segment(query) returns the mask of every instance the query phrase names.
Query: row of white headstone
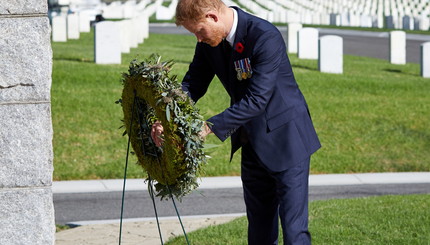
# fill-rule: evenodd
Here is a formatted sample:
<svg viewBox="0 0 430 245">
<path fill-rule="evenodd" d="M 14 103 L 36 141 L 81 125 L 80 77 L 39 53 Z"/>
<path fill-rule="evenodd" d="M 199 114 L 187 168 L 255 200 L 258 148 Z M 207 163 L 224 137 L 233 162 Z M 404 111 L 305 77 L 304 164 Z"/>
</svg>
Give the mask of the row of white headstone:
<svg viewBox="0 0 430 245">
<path fill-rule="evenodd" d="M 80 39 L 80 32 L 90 32 L 90 27 L 91 17 L 84 12 L 80 13 L 76 13 L 65 15 L 54 16 L 52 19 L 52 41 L 57 42 L 65 42 L 69 39 Z"/>
<path fill-rule="evenodd" d="M 109 4 L 103 4 L 100 6 L 101 12 L 104 18 L 111 19 L 128 19 L 133 18 L 139 15 L 142 11 L 146 11 L 148 13 L 152 14 L 156 12 L 158 8 L 162 7 L 163 0 L 158 0 L 154 1 L 148 0 L 142 0 L 138 3 L 134 0 L 130 0 L 123 3 L 120 1 L 115 1 Z"/>
<path fill-rule="evenodd" d="M 287 31 L 287 41 L 286 39 L 288 53 L 292 53 L 297 54 L 298 58 L 303 59 L 318 59 L 318 67 L 321 72 L 341 74 L 343 73 L 343 40 L 340 36 L 328 35 L 320 37 L 317 28 L 302 28 L 302 24 L 298 23 L 289 23 Z M 403 31 L 391 31 L 389 41 L 390 50 L 389 55 L 389 62 L 393 64 L 406 64 L 406 33 Z M 421 77 L 430 78 L 430 42 L 426 42 L 421 45 Z"/>
<path fill-rule="evenodd" d="M 345 26 L 367 27 L 414 30 L 429 30 L 430 26 L 430 2 L 427 0 L 410 0 L 406 1 L 392 0 L 364 0 L 360 1 L 352 0 L 287 0 L 237 0 L 238 3 L 256 15 L 265 19 L 271 22 L 284 23 L 290 23 L 297 22 L 305 24 Z M 230 0 L 223 0 L 228 5 L 238 5 Z"/>
<path fill-rule="evenodd" d="M 134 0 L 123 2 L 119 1 L 115 1 L 107 5 L 103 5 L 101 9 L 104 17 L 109 19 L 113 19 L 134 18 L 136 14 L 144 10 L 144 9 L 148 12 L 154 12 L 157 20 L 170 20 L 174 18 L 177 2 L 177 0 L 172 0 L 168 2 L 168 6 L 163 5 L 164 0 L 149 1 L 151 0 L 143 0 L 138 3 Z"/>
<path fill-rule="evenodd" d="M 130 53 L 130 48 L 137 48 L 139 44 L 143 43 L 145 39 L 149 37 L 149 16 L 144 10 L 141 14 L 133 18 L 119 21 L 104 21 L 100 22 L 95 25 L 94 43 L 95 47 L 94 49 L 95 63 L 100 64 L 121 64 L 121 53 Z"/>
<path fill-rule="evenodd" d="M 169 20 L 173 19 L 176 11 L 176 7 L 178 2 L 178 0 L 172 0 L 169 5 L 169 6 L 166 7 L 162 5 L 157 8 L 156 15 L 156 19 L 159 20 Z"/>
<path fill-rule="evenodd" d="M 162 0 L 157 2 L 153 3 L 148 0 L 144 0 L 137 4 L 133 1 L 123 3 L 117 2 L 112 3 L 113 6 L 122 6 L 117 13 L 105 8 L 101 8 L 107 11 L 107 15 L 104 15 L 105 18 L 118 18 L 123 20 L 113 21 L 102 21 L 95 24 L 94 43 L 94 55 L 95 63 L 100 64 L 121 64 L 121 53 L 130 53 L 130 48 L 136 48 L 139 44 L 143 43 L 145 38 L 149 37 L 149 16 L 153 15 L 157 10 L 157 6 L 161 5 Z M 95 18 L 94 11 L 84 10 L 69 14 L 61 14 L 52 18 L 52 41 L 57 42 L 65 42 L 69 39 L 80 39 L 80 32 L 90 32 L 91 27 L 90 24 Z M 100 11 L 104 14 L 106 12 Z M 124 18 L 125 16 L 130 18 Z"/>
</svg>

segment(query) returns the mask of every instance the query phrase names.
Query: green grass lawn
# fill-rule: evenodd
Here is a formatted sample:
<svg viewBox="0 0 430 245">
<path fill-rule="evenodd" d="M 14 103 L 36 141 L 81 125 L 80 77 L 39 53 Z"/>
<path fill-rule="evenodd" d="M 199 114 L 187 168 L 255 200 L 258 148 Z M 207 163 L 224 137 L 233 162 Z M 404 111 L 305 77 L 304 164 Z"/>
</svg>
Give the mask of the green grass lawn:
<svg viewBox="0 0 430 245">
<path fill-rule="evenodd" d="M 425 245 L 430 244 L 430 195 L 407 195 L 403 196 L 385 196 L 364 198 L 321 201 L 310 202 L 310 218 L 309 229 L 311 233 L 313 244 L 329 245 L 327 244 L 362 245 L 389 244 L 394 245 Z M 210 227 L 189 233 L 188 237 L 191 244 L 200 245 L 211 245 L 215 244 L 236 245 L 247 244 L 247 219 L 243 217 L 225 224 Z M 185 244 L 185 237 L 176 237 L 165 244 L 172 245 Z"/>
<path fill-rule="evenodd" d="M 320 137 L 323 148 L 312 157 L 311 173 L 335 173 L 405 171 L 430 171 L 430 125 L 429 121 L 430 117 L 430 79 L 420 78 L 419 64 L 393 65 L 384 60 L 344 55 L 344 74 L 340 75 L 318 73 L 316 60 L 300 60 L 294 55 L 289 55 L 298 82 L 309 104 L 315 126 Z M 70 40 L 66 43 L 53 43 L 52 113 L 54 133 L 54 180 L 113 178 L 122 178 L 126 153 L 127 139 L 121 136 L 123 129 L 117 129 L 121 126 L 122 112 L 121 107 L 113 102 L 120 98 L 122 89 L 121 74 L 127 70 L 129 62 L 134 58 L 143 59 L 156 52 L 165 60 L 173 59 L 176 63 L 171 73 L 182 79 L 193 56 L 195 41 L 194 36 L 153 34 L 129 54 L 122 54 L 122 65 L 94 65 L 93 33 L 82 33 L 80 40 Z M 210 135 L 207 142 L 220 145 L 209 153 L 212 157 L 204 168 L 206 176 L 240 175 L 239 153 L 230 164 L 229 160 L 230 142 L 221 143 L 215 136 Z M 196 104 L 206 119 L 224 110 L 229 105 L 229 98 L 216 78 L 207 95 Z M 130 163 L 129 178 L 143 178 L 142 168 Z"/>
</svg>

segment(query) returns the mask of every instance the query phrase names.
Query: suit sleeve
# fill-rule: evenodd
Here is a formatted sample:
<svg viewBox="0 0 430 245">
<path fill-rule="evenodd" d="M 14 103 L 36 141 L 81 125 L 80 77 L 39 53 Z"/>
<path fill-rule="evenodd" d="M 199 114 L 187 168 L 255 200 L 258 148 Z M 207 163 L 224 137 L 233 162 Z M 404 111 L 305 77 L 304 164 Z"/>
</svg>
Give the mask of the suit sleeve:
<svg viewBox="0 0 430 245">
<path fill-rule="evenodd" d="M 254 118 L 264 113 L 266 107 L 269 102 L 275 88 L 280 65 L 286 51 L 282 37 L 279 32 L 270 31 L 266 32 L 257 39 L 253 48 L 251 63 L 253 71 L 253 75 L 250 80 L 244 97 L 221 113 L 207 120 L 213 124 L 211 128 L 215 135 L 223 142 L 234 133 L 238 128 Z"/>
<path fill-rule="evenodd" d="M 214 76 L 214 72 L 208 62 L 207 58 L 204 53 L 202 43 L 197 43 L 192 63 L 190 64 L 189 69 L 184 78 L 182 82 L 182 89 L 187 92 L 193 101 L 196 102 L 206 93 L 208 87 Z"/>
</svg>

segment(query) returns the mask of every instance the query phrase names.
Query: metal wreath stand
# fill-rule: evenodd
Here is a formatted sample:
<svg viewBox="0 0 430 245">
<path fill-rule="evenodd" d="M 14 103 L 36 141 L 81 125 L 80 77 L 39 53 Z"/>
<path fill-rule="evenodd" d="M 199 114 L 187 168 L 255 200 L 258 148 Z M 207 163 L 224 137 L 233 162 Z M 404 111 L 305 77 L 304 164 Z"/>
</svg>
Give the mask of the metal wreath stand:
<svg viewBox="0 0 430 245">
<path fill-rule="evenodd" d="M 141 107 L 137 100 L 136 92 L 134 89 L 134 96 L 132 108 L 132 112 L 129 132 L 132 132 L 131 128 L 132 128 L 133 121 L 135 114 L 137 114 L 140 130 L 142 133 L 144 128 L 150 128 L 146 117 L 139 112 L 136 107 Z M 121 211 L 120 222 L 119 241 L 119 245 L 121 245 L 122 235 L 122 231 L 123 215 L 124 207 L 125 191 L 127 172 L 129 155 L 130 149 L 131 136 L 129 133 L 128 136 L 127 151 L 126 156 L 124 174 L 123 185 L 122 198 Z M 155 149 L 155 144 L 150 136 L 141 137 L 142 143 L 142 150 L 145 155 L 150 155 L 156 157 L 159 164 L 161 165 L 160 157 L 157 153 Z M 154 209 L 161 245 L 164 245 L 157 211 L 153 186 L 153 181 L 148 172 L 148 191 L 150 195 Z M 173 196 L 169 186 L 168 186 L 169 195 L 172 201 L 179 221 L 185 238 L 188 245 L 190 244 L 179 213 Z M 147 151 L 144 144 L 145 140 L 150 143 L 152 152 Z"/>
</svg>

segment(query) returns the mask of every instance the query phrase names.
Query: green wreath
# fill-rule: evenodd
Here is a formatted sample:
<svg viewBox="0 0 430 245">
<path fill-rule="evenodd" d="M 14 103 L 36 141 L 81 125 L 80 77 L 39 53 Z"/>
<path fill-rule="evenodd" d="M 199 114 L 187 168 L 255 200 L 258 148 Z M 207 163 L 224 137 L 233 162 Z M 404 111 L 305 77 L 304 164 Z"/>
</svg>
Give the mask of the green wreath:
<svg viewBox="0 0 430 245">
<path fill-rule="evenodd" d="M 203 151 L 204 143 L 199 134 L 204 123 L 203 117 L 199 113 L 193 102 L 182 89 L 175 76 L 169 76 L 169 72 L 174 62 L 161 62 L 161 57 L 153 54 L 148 60 L 141 62 L 134 60 L 130 63 L 128 73 L 123 74 L 123 90 L 120 102 L 123 108 L 125 133 L 129 135 L 132 147 L 138 159 L 138 163 L 148 173 L 148 177 L 157 182 L 155 186 L 157 194 L 161 199 L 169 198 L 171 193 L 179 198 L 190 192 L 198 186 L 197 179 L 202 164 L 206 163 L 206 157 Z M 152 142 L 150 133 L 152 124 L 157 120 L 161 121 L 164 131 L 164 142 L 162 147 L 156 147 Z M 131 115 L 134 108 L 135 114 Z"/>
</svg>

